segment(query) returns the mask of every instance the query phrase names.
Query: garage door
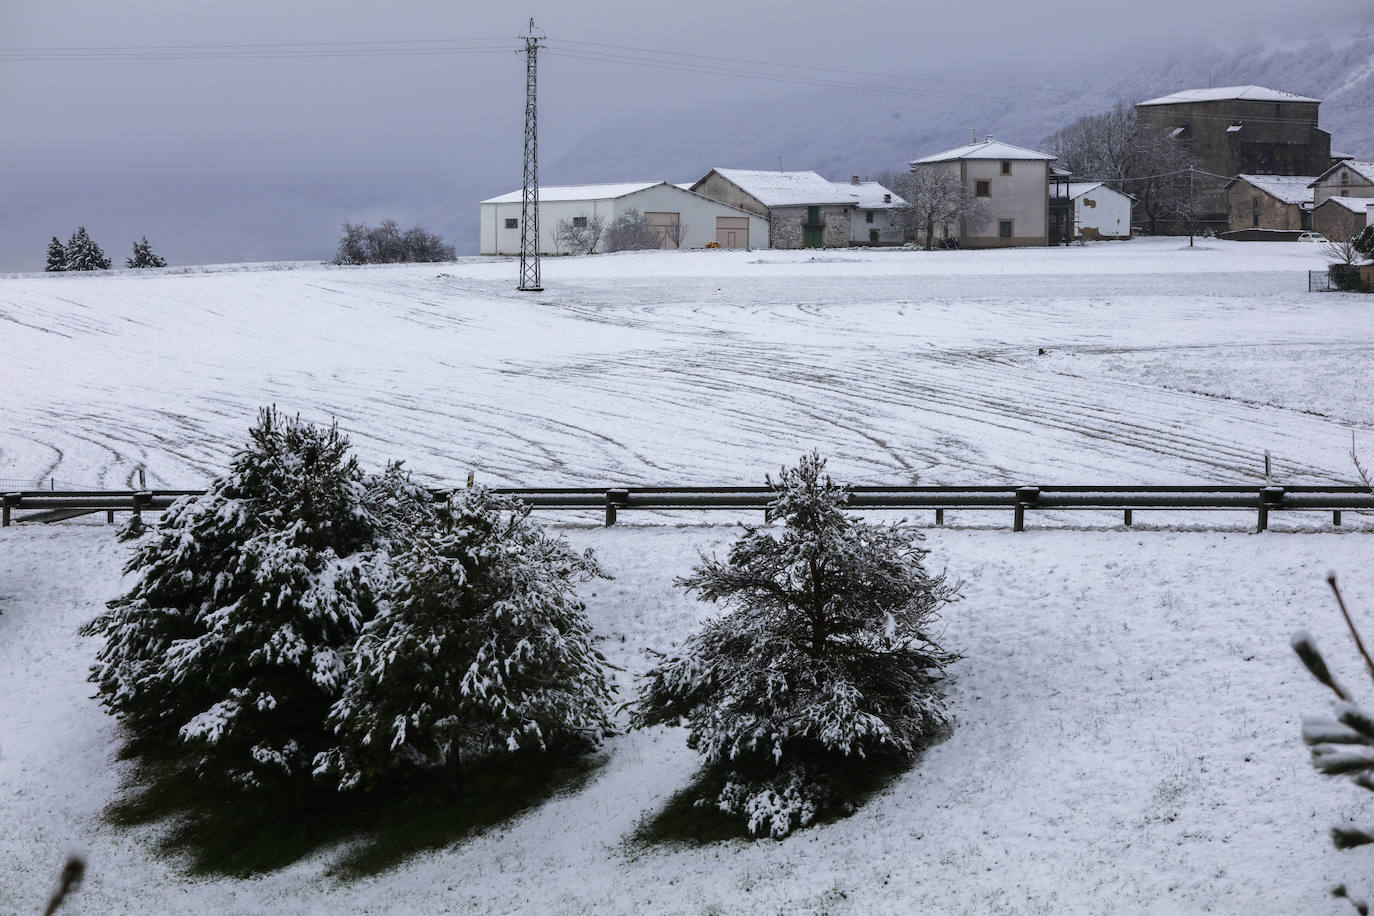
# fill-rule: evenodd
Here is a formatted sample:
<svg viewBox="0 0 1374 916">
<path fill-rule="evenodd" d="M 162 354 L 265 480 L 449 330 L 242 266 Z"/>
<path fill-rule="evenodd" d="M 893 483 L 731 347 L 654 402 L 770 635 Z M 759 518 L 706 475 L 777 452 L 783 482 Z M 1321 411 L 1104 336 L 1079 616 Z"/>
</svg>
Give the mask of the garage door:
<svg viewBox="0 0 1374 916">
<path fill-rule="evenodd" d="M 677 249 L 681 238 L 680 227 L 680 214 L 676 212 L 644 212 L 644 218 L 659 239 L 659 249 Z"/>
<path fill-rule="evenodd" d="M 716 243 L 723 248 L 749 248 L 749 217 L 716 217 Z"/>
</svg>

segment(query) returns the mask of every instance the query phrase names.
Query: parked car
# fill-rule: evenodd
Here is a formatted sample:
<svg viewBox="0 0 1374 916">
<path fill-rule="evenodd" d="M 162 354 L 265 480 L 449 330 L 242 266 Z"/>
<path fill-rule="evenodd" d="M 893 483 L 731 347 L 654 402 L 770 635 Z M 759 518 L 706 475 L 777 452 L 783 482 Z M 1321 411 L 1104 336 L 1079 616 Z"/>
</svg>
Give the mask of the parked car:
<svg viewBox="0 0 1374 916">
<path fill-rule="evenodd" d="M 1321 233 L 1313 232 L 1308 231 L 1299 235 L 1297 241 L 1303 242 L 1324 243 L 1328 241 Z"/>
</svg>

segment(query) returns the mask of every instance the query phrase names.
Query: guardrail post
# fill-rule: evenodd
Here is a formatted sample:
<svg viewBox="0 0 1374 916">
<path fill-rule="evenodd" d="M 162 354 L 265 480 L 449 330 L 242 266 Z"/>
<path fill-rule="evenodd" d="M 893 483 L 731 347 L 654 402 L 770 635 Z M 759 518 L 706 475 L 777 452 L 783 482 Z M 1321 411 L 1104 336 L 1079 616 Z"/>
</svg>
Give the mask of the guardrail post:
<svg viewBox="0 0 1374 916">
<path fill-rule="evenodd" d="M 141 522 L 141 516 L 143 508 L 150 505 L 152 492 L 144 491 L 133 493 L 132 508 L 133 517 Z"/>
<path fill-rule="evenodd" d="M 1014 531 L 1019 532 L 1024 531 L 1024 515 L 1026 507 L 1033 506 L 1038 500 L 1040 490 L 1035 487 L 1021 487 L 1016 490 L 1016 502 L 1014 512 Z"/>
<path fill-rule="evenodd" d="M 617 507 L 628 506 L 628 489 L 610 489 L 606 491 L 605 523 L 607 527 L 615 525 L 617 518 Z"/>
<path fill-rule="evenodd" d="M 935 508 L 935 522 L 936 526 L 944 526 L 944 508 Z"/>
<path fill-rule="evenodd" d="M 11 506 L 18 503 L 20 497 L 20 493 L 5 493 L 0 499 L 0 526 L 7 527 L 11 525 Z"/>
<path fill-rule="evenodd" d="M 1332 514 L 1332 521 L 1334 526 L 1342 526 L 1342 515 L 1341 510 L 1334 510 Z"/>
<path fill-rule="evenodd" d="M 1125 527 L 1131 527 L 1133 522 L 1133 513 L 1132 509 L 1128 508 L 1124 510 L 1124 523 Z"/>
<path fill-rule="evenodd" d="M 114 524 L 114 510 L 107 510 L 107 524 Z"/>
<path fill-rule="evenodd" d="M 1258 512 L 1257 532 L 1263 532 L 1267 530 L 1269 513 L 1270 509 L 1277 509 L 1283 507 L 1285 490 L 1280 486 L 1266 486 L 1260 490 L 1261 505 Z"/>
</svg>

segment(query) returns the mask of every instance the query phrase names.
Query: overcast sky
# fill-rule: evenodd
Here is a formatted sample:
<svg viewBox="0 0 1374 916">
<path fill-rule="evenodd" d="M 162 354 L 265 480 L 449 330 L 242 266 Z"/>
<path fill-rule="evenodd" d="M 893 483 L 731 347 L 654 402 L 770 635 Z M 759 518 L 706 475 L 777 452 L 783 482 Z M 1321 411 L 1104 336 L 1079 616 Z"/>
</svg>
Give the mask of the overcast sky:
<svg viewBox="0 0 1374 916">
<path fill-rule="evenodd" d="M 979 7 L 887 0 L 846 4 L 704 0 L 681 4 L 530 1 L 523 5 L 404 1 L 384 3 L 286 3 L 262 0 L 5 1 L 0 10 L 0 125 L 0 202 L 6 218 L 0 237 L 0 269 L 37 269 L 48 235 L 66 236 L 82 221 L 117 235 L 141 234 L 218 261 L 245 255 L 237 249 L 215 258 L 216 216 L 291 220 L 249 201 L 255 188 L 283 201 L 314 196 L 365 215 L 392 207 L 433 216 L 421 204 L 441 189 L 492 195 L 518 183 L 523 91 L 523 61 L 509 50 L 531 14 L 552 41 L 541 69 L 541 131 L 546 161 L 580 142 L 599 125 L 644 111 L 744 103 L 798 90 L 797 85 L 580 59 L 571 52 L 636 55 L 639 49 L 985 82 L 990 85 L 1038 85 L 1068 59 L 1083 61 L 1086 79 L 1095 67 L 1117 67 L 1154 47 L 1175 51 L 1189 43 L 1276 43 L 1313 34 L 1313 6 L 1273 0 L 1165 0 L 1129 5 L 1087 0 L 985 3 Z M 347 42 L 507 38 L 470 44 L 494 53 L 329 55 L 362 49 Z M 1370 0 L 1329 0 L 1319 7 L 1325 22 L 1374 24 Z M 186 56 L 188 46 L 254 45 L 225 59 Z M 265 57 L 269 43 L 309 43 L 311 56 Z M 121 48 L 53 53 L 58 59 L 13 59 L 14 53 L 46 48 Z M 698 57 L 678 59 L 688 67 L 720 65 L 764 71 L 762 65 L 721 64 Z M 165 48 L 128 59 L 98 59 L 132 47 Z M 263 258 L 303 256 L 295 250 L 251 250 Z M 126 247 L 121 237 L 105 243 L 112 254 Z M 826 80 L 856 78 L 817 70 Z M 374 45 L 370 52 L 417 47 Z"/>
</svg>

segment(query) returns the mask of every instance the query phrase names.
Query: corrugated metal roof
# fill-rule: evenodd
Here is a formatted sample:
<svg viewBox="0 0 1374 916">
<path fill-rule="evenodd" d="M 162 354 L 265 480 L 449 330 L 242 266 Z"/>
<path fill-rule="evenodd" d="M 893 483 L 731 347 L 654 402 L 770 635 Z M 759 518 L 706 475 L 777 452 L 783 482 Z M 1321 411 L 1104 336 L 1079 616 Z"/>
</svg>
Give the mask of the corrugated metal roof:
<svg viewBox="0 0 1374 916">
<path fill-rule="evenodd" d="M 856 205 L 856 196 L 847 191 L 845 186 L 828 180 L 813 171 L 778 171 L 717 168 L 713 170 L 755 198 L 766 207 L 805 205 L 838 204 Z"/>
<path fill-rule="evenodd" d="M 665 183 L 660 181 L 633 182 L 576 185 L 566 186 L 540 186 L 539 191 L 539 200 L 543 202 L 600 200 L 617 198 Z M 481 203 L 504 203 L 521 202 L 523 195 L 522 189 L 481 201 Z"/>
<path fill-rule="evenodd" d="M 1169 95 L 1137 103 L 1137 107 L 1159 105 L 1184 104 L 1197 102 L 1238 100 L 1284 102 L 1320 102 L 1321 100 L 1259 86 L 1240 86 L 1183 90 Z"/>
<path fill-rule="evenodd" d="M 989 139 L 984 141 L 950 150 L 912 161 L 912 165 L 969 159 L 984 160 L 1026 160 L 1049 161 L 1056 159 L 1056 156 L 1028 149 L 1002 142 Z"/>
<path fill-rule="evenodd" d="M 1314 194 L 1310 186 L 1316 179 L 1312 176 L 1289 176 L 1241 174 L 1231 181 L 1243 180 L 1281 201 L 1290 204 L 1299 204 L 1313 201 Z"/>
</svg>

